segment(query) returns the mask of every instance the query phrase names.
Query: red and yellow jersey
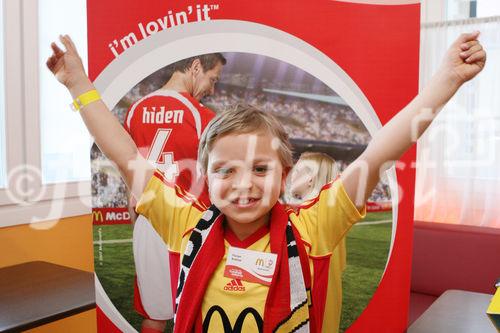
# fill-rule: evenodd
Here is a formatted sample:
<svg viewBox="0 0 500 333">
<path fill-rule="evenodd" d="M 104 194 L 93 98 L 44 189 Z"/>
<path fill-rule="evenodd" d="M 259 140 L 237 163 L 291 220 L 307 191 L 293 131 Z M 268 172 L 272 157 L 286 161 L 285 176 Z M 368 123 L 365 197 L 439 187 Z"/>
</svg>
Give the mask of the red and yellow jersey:
<svg viewBox="0 0 500 333">
<path fill-rule="evenodd" d="M 318 321 L 322 322 L 326 300 L 328 281 L 328 274 L 330 258 L 335 247 L 343 238 L 352 225 L 364 216 L 364 212 L 359 212 L 346 194 L 342 184 L 339 180 L 324 187 L 317 198 L 298 208 L 295 213 L 292 209 L 287 210 L 290 220 L 298 230 L 306 248 L 311 269 L 313 306 L 317 314 Z M 256 332 L 257 325 L 262 319 L 269 286 L 261 284 L 232 279 L 224 276 L 224 269 L 229 246 L 233 246 L 263 252 L 270 252 L 270 240 L 269 231 L 266 227 L 259 230 L 242 242 L 229 230 L 225 231 L 226 252 L 210 280 L 202 302 L 202 321 L 210 328 L 209 332 L 225 332 L 224 326 L 234 328 L 237 322 L 243 326 L 241 332 Z M 163 174 L 157 171 L 148 184 L 137 207 L 138 213 L 145 215 L 171 250 L 183 253 L 192 230 L 200 219 L 205 208 L 192 196 L 177 186 L 170 185 Z"/>
<path fill-rule="evenodd" d="M 125 120 L 124 126 L 131 136 L 143 156 L 154 163 L 158 169 L 162 171 L 169 181 L 173 182 L 195 194 L 207 205 L 209 201 L 204 182 L 200 180 L 196 182 L 196 164 L 198 144 L 201 134 L 208 123 L 216 114 L 212 111 L 205 107 L 187 93 L 181 93 L 170 90 L 160 89 L 142 98 L 130 107 Z"/>
</svg>

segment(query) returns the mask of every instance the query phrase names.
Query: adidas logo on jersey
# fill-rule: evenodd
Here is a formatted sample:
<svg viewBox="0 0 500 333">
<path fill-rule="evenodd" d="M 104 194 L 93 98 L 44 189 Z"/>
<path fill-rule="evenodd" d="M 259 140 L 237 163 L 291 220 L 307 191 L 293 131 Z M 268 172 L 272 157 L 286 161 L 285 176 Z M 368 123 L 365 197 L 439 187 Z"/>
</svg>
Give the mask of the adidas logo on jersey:
<svg viewBox="0 0 500 333">
<path fill-rule="evenodd" d="M 224 290 L 227 291 L 245 291 L 245 288 L 242 283 L 241 280 L 237 279 L 232 279 L 231 281 L 224 286 Z"/>
</svg>

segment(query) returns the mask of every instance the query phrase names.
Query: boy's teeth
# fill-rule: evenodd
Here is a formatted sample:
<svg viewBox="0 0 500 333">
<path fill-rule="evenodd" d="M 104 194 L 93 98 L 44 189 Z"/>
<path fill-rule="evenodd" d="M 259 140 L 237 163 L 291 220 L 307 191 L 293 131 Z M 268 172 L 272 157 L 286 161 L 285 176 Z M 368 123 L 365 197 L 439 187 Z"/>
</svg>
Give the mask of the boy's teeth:
<svg viewBox="0 0 500 333">
<path fill-rule="evenodd" d="M 249 199 L 247 198 L 245 199 L 239 199 L 239 204 L 244 205 L 248 204 L 249 203 Z"/>
</svg>

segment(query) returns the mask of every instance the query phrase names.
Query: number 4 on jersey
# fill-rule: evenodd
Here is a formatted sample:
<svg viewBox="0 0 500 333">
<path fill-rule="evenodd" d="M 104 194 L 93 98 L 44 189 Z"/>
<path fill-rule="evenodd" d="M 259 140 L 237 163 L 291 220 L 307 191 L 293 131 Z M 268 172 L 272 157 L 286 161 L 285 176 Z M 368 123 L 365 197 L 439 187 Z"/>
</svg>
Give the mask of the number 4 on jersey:
<svg viewBox="0 0 500 333">
<path fill-rule="evenodd" d="M 174 152 L 162 152 L 173 129 L 158 129 L 157 131 L 147 158 L 150 161 L 154 162 L 157 168 L 164 173 L 167 180 L 172 182 L 175 181 L 175 177 L 179 175 L 178 163 L 174 161 Z"/>
</svg>

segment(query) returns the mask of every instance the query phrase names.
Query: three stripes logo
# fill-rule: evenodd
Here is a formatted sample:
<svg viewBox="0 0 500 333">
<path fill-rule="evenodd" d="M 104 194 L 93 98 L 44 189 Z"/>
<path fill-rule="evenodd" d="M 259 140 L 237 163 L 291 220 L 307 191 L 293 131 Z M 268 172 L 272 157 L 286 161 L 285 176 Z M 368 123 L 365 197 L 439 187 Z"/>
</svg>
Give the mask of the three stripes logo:
<svg viewBox="0 0 500 333">
<path fill-rule="evenodd" d="M 245 291 L 245 288 L 240 279 L 232 279 L 231 281 L 224 286 L 224 290 L 227 291 Z"/>
</svg>

